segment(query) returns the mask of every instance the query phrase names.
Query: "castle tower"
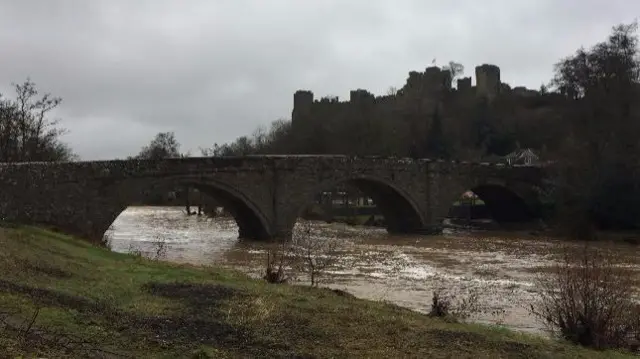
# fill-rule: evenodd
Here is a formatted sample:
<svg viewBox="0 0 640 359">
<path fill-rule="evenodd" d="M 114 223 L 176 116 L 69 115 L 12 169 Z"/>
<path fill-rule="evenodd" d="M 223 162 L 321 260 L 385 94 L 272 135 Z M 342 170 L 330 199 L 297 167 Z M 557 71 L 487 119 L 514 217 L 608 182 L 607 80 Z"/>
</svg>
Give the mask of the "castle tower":
<svg viewBox="0 0 640 359">
<path fill-rule="evenodd" d="M 294 101 L 291 120 L 292 128 L 293 128 L 311 114 L 311 108 L 313 104 L 314 100 L 314 96 L 313 92 L 305 90 L 299 90 L 294 93 Z"/>
<path fill-rule="evenodd" d="M 425 68 L 424 79 L 424 87 L 427 92 L 432 93 L 437 93 L 442 91 L 451 89 L 451 74 L 449 70 L 443 70 L 436 66 Z"/>
<path fill-rule="evenodd" d="M 404 86 L 403 85 L 403 89 L 406 93 L 410 93 L 412 94 L 421 91 L 423 74 L 416 71 L 410 71 L 408 77 Z"/>
<path fill-rule="evenodd" d="M 500 69 L 498 66 L 487 64 L 483 64 L 475 68 L 476 78 L 476 91 L 477 95 L 481 96 L 485 96 L 491 99 L 498 95 L 500 92 L 501 83 L 500 76 Z"/>
</svg>

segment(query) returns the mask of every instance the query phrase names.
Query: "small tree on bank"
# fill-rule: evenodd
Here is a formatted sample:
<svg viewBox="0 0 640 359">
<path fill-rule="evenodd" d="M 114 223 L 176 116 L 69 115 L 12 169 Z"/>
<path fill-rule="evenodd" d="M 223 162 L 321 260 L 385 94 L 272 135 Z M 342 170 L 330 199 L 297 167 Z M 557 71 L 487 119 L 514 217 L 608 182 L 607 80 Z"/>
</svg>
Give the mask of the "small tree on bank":
<svg viewBox="0 0 640 359">
<path fill-rule="evenodd" d="M 312 232 L 312 226 L 310 222 L 306 222 L 301 225 L 301 230 L 294 233 L 292 240 L 292 250 L 294 255 L 297 259 L 297 268 L 300 272 L 305 273 L 309 276 L 310 285 L 317 287 L 321 281 L 323 276 L 328 268 L 336 264 L 340 258 L 340 250 L 342 247 L 342 242 L 336 237 L 314 236 Z"/>
<path fill-rule="evenodd" d="M 311 286 L 317 287 L 321 282 L 323 277 L 326 277 L 326 270 L 337 263 L 340 258 L 340 252 L 343 247 L 343 242 L 336 237 L 317 236 L 313 235 L 313 227 L 310 222 L 306 222 L 300 225 L 300 230 L 295 230 L 290 241 L 284 240 L 275 248 L 267 252 L 267 264 L 265 274 L 263 278 L 270 283 L 285 283 L 296 278 L 299 273 L 303 273 L 308 275 Z"/>
</svg>

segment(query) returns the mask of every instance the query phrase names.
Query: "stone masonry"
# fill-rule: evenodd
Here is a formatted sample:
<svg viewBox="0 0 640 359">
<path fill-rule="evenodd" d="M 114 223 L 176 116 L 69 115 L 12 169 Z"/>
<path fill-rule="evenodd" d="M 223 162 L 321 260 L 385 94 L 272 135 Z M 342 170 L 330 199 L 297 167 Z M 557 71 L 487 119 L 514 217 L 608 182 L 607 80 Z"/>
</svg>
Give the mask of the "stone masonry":
<svg viewBox="0 0 640 359">
<path fill-rule="evenodd" d="M 155 191 L 169 192 L 179 186 L 189 185 L 213 197 L 234 215 L 239 227 L 240 237 L 259 240 L 288 237 L 303 208 L 312 202 L 317 193 L 341 183 L 352 183 L 373 199 L 384 216 L 390 232 L 431 232 L 438 229 L 453 202 L 466 190 L 473 190 L 484 200 L 498 221 L 520 220 L 533 214 L 537 197 L 543 182 L 545 169 L 534 167 L 510 167 L 502 165 L 385 158 L 351 158 L 344 156 L 249 156 L 245 157 L 191 158 L 156 160 L 124 160 L 58 163 L 32 163 L 0 164 L 0 216 L 4 221 L 51 226 L 65 232 L 100 241 L 105 232 L 121 212 L 134 202 L 141 202 Z"/>
</svg>

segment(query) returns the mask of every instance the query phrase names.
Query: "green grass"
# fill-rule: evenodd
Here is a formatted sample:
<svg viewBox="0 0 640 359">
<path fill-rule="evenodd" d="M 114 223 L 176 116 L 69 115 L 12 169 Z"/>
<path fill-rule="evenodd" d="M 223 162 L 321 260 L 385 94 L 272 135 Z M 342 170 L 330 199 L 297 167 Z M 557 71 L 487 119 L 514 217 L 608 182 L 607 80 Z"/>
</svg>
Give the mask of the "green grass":
<svg viewBox="0 0 640 359">
<path fill-rule="evenodd" d="M 331 291 L 298 286 L 271 285 L 228 270 L 175 265 L 112 252 L 77 239 L 36 228 L 0 228 L 0 320 L 0 353 L 12 357 L 84 358 L 109 357 L 108 352 L 139 358 L 272 358 L 276 357 L 335 358 L 595 358 L 625 357 L 621 354 L 596 352 L 557 342 L 486 326 L 449 323 L 391 305 L 341 296 Z M 33 325 L 25 331 L 33 317 Z"/>
</svg>

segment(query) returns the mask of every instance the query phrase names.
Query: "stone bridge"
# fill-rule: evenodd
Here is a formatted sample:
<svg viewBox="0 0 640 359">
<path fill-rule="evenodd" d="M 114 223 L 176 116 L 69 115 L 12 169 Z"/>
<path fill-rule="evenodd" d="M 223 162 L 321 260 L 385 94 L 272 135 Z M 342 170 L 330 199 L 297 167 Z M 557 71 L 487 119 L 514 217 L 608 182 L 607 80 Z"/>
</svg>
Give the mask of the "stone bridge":
<svg viewBox="0 0 640 359">
<path fill-rule="evenodd" d="M 55 163 L 30 163 L 0 164 L 0 215 L 4 221 L 49 226 L 68 233 L 99 240 L 121 212 L 132 203 L 140 203 L 156 191 L 168 192 L 180 186 L 191 186 L 216 199 L 232 214 L 238 223 L 240 237 L 260 240 L 287 237 L 303 209 L 313 202 L 315 195 L 340 183 L 352 183 L 372 198 L 385 218 L 390 232 L 402 233 L 417 232 L 431 232 L 439 228 L 453 202 L 465 191 L 472 190 L 484 201 L 497 221 L 519 221 L 536 215 L 536 207 L 546 169 L 534 167 L 513 167 L 491 164 L 384 158 L 355 158 L 344 156 L 247 156 L 241 157 L 186 158 L 157 160 L 125 160 Z"/>
</svg>

